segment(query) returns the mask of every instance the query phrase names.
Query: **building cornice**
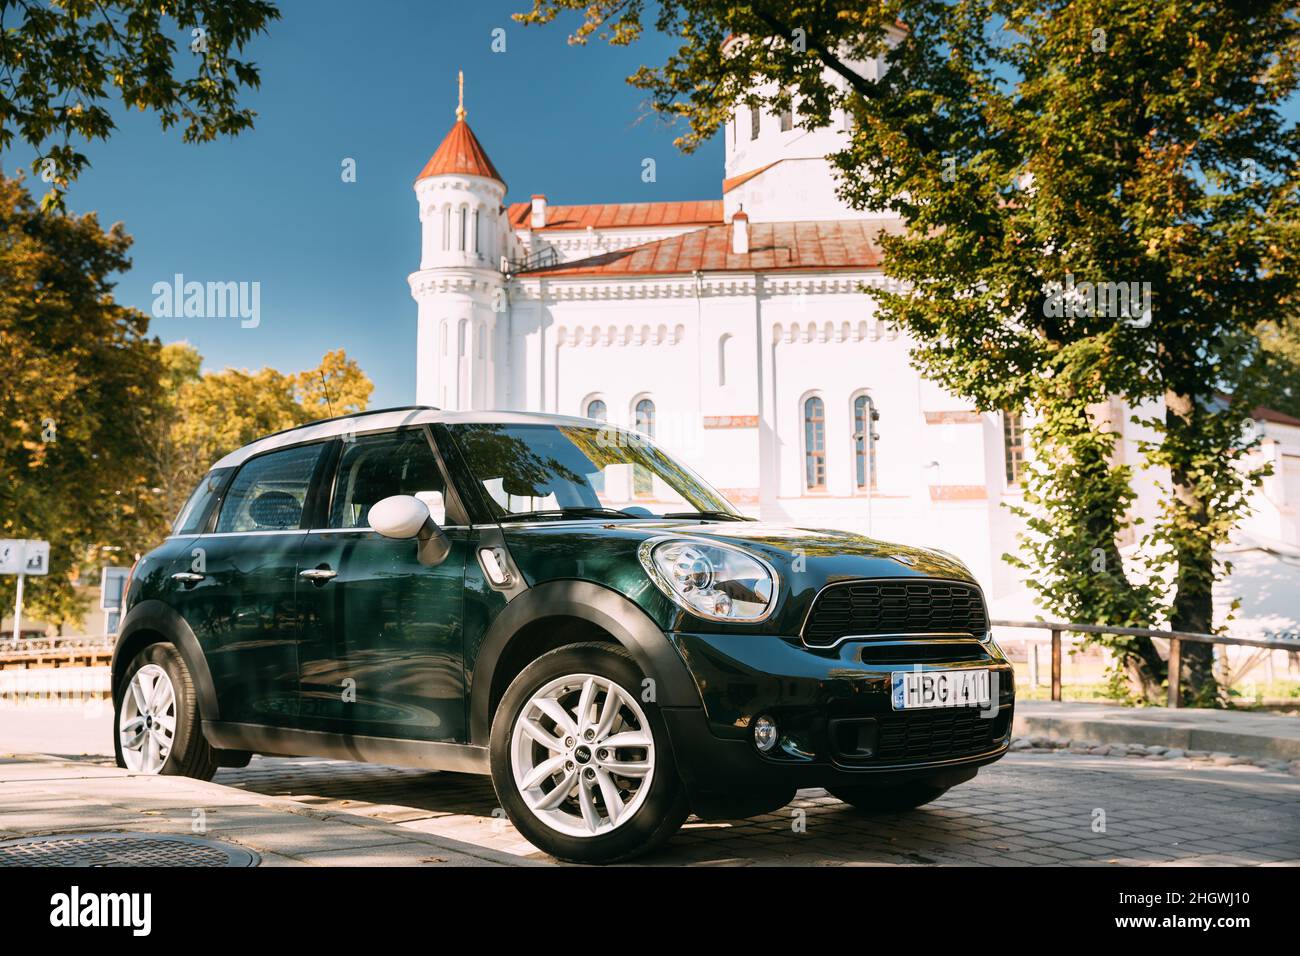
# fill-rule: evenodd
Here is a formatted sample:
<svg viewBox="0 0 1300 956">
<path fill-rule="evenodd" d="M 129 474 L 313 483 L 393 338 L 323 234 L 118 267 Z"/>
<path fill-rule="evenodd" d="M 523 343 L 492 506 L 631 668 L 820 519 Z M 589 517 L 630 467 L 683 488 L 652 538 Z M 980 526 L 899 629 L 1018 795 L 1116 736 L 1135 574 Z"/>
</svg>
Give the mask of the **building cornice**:
<svg viewBox="0 0 1300 956">
<path fill-rule="evenodd" d="M 408 276 L 408 283 L 413 297 L 418 299 L 431 295 L 456 294 L 488 294 L 503 287 L 503 276 L 499 271 L 488 268 L 458 267 L 438 267 L 415 271 Z"/>
<path fill-rule="evenodd" d="M 567 275 L 549 276 L 542 274 L 514 276 L 511 281 L 512 300 L 592 301 L 693 298 L 698 294 L 702 298 L 737 296 L 752 297 L 757 294 L 765 297 L 862 293 L 867 287 L 881 287 L 883 276 L 878 272 L 806 272 L 788 270 L 779 272 L 705 273 L 698 275 L 683 274 L 665 276 L 635 275 L 612 277 L 585 275 Z"/>
<path fill-rule="evenodd" d="M 556 336 L 557 346 L 564 347 L 678 345 L 685 340 L 685 327 L 681 324 L 670 326 L 662 324 L 655 325 L 609 324 L 586 326 L 581 325 L 557 327 Z"/>
</svg>

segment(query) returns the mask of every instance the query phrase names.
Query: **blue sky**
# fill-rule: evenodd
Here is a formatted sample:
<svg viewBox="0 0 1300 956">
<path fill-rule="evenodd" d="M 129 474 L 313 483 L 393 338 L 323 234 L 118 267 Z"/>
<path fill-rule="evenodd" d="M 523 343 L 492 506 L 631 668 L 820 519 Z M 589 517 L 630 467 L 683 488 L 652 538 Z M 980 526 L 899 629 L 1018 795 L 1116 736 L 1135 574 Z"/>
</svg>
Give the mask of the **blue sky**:
<svg viewBox="0 0 1300 956">
<path fill-rule="evenodd" d="M 259 115 L 254 129 L 231 140 L 186 146 L 175 129 L 164 134 L 151 114 L 116 114 L 119 128 L 109 141 L 85 149 L 93 165 L 74 185 L 66 201 L 71 212 L 98 211 L 102 225 L 121 220 L 135 240 L 132 270 L 119 278 L 118 300 L 150 312 L 153 284 L 183 272 L 186 280 L 261 282 L 261 324 L 245 330 L 235 318 L 154 318 L 150 330 L 164 341 L 187 340 L 199 347 L 208 368 L 273 366 L 289 372 L 313 366 L 325 351 L 342 346 L 375 381 L 373 407 L 413 402 L 416 307 L 405 279 L 419 264 L 419 227 L 412 181 L 454 121 L 457 69 L 465 70 L 467 119 L 509 186 L 508 202 L 543 191 L 553 203 L 718 198 L 723 174 L 720 140 L 687 157 L 672 147 L 673 131 L 645 113 L 642 93 L 623 82 L 642 62 L 660 64 L 671 47 L 651 32 L 629 51 L 593 41 L 586 47 L 567 46 L 568 24 L 524 28 L 509 19 L 530 2 L 280 0 L 282 19 L 245 54 L 261 66 L 262 87 L 244 99 Z M 31 158 L 17 149 L 2 159 L 7 174 Z M 642 158 L 656 160 L 657 183 L 641 182 Z M 341 182 L 343 158 L 356 159 L 357 183 Z M 491 52 L 492 29 L 506 30 L 506 53 Z M 27 175 L 37 196 L 44 185 Z"/>
<path fill-rule="evenodd" d="M 412 181 L 454 121 L 457 69 L 465 70 L 468 120 L 509 186 L 508 202 L 543 191 L 553 203 L 706 199 L 720 196 L 724 157 L 719 137 L 690 157 L 672 147 L 675 132 L 645 112 L 642 93 L 624 82 L 639 65 L 663 63 L 673 44 L 651 30 L 632 48 L 614 49 L 597 40 L 582 48 L 565 43 L 573 19 L 527 29 L 510 21 L 510 13 L 529 8 L 530 0 L 451 2 L 444 0 L 279 0 L 283 18 L 245 54 L 261 65 L 262 86 L 243 101 L 259 113 L 254 129 L 236 138 L 199 146 L 183 144 L 178 130 L 163 133 L 153 115 L 117 112 L 119 128 L 109 141 L 86 148 L 93 165 L 74 186 L 66 202 L 73 212 L 97 210 L 104 225 L 121 220 L 134 238 L 133 269 L 119 279 L 118 300 L 150 312 L 153 284 L 181 272 L 187 280 L 260 282 L 261 324 L 246 330 L 237 319 L 155 318 L 150 330 L 164 341 L 189 340 L 201 350 L 207 368 L 271 366 L 288 372 L 313 367 L 327 350 L 343 347 L 375 381 L 374 407 L 413 402 L 416 307 L 405 281 L 418 264 L 419 228 Z M 30 161 L 30 152 L 18 148 L 0 158 L 7 173 Z M 340 163 L 349 156 L 357 162 L 357 183 L 343 183 Z M 643 158 L 656 159 L 657 182 L 641 181 Z M 492 30 L 506 30 L 506 53 L 491 52 Z M 1287 116 L 1300 114 L 1294 101 Z"/>
</svg>

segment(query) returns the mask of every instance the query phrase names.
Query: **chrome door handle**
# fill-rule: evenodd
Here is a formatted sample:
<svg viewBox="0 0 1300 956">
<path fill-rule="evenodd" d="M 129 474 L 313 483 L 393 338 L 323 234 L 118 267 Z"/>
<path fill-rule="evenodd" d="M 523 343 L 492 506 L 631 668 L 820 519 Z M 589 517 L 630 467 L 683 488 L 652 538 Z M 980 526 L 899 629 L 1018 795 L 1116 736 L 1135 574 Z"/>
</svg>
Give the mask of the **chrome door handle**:
<svg viewBox="0 0 1300 956">
<path fill-rule="evenodd" d="M 299 572 L 300 577 L 316 582 L 325 582 L 336 577 L 337 572 L 328 568 L 313 568 Z"/>
<path fill-rule="evenodd" d="M 205 579 L 205 575 L 200 573 L 192 572 L 176 572 L 171 575 L 171 579 L 177 581 L 187 584 L 196 583 Z"/>
</svg>

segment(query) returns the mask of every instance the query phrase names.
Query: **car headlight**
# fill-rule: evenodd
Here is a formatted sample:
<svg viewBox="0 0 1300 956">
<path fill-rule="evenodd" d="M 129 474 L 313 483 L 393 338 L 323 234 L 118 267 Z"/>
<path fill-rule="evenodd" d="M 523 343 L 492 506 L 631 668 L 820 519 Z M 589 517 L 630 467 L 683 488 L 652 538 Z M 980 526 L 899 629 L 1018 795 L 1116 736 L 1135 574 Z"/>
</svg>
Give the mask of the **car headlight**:
<svg viewBox="0 0 1300 956">
<path fill-rule="evenodd" d="M 674 602 L 694 614 L 711 620 L 752 622 L 764 620 L 774 608 L 778 589 L 778 575 L 766 561 L 738 548 L 688 539 L 661 538 L 644 541 L 639 549 L 640 561 L 652 580 Z"/>
</svg>

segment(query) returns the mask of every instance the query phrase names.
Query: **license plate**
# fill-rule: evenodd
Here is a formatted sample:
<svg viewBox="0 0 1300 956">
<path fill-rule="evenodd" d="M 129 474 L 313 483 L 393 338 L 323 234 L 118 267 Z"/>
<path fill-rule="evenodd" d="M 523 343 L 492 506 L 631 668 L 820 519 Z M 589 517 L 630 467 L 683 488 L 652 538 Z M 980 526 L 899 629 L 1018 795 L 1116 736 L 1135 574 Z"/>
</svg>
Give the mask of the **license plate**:
<svg viewBox="0 0 1300 956">
<path fill-rule="evenodd" d="M 991 703 L 989 669 L 959 669 L 961 670 L 901 671 L 892 672 L 892 705 L 895 710 L 947 707 L 979 706 Z"/>
</svg>

